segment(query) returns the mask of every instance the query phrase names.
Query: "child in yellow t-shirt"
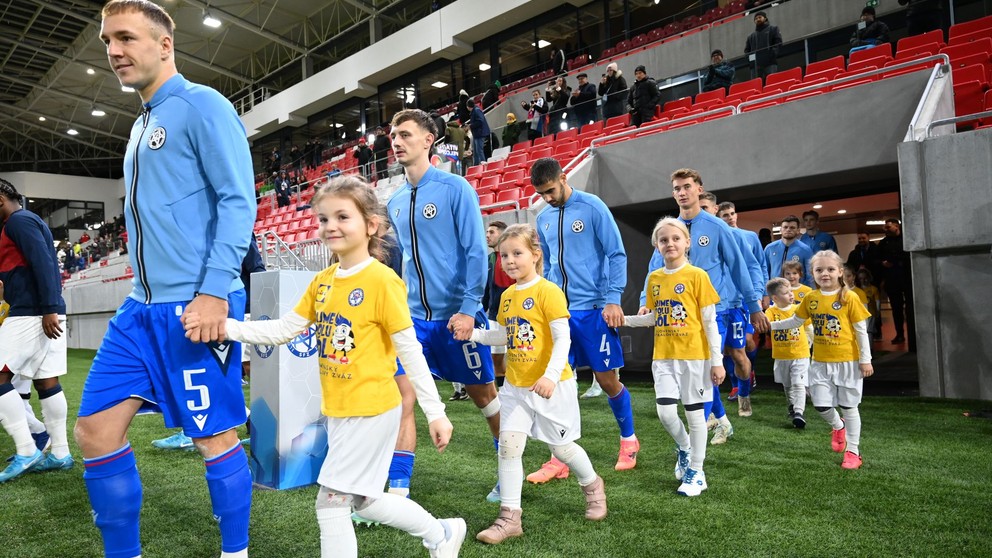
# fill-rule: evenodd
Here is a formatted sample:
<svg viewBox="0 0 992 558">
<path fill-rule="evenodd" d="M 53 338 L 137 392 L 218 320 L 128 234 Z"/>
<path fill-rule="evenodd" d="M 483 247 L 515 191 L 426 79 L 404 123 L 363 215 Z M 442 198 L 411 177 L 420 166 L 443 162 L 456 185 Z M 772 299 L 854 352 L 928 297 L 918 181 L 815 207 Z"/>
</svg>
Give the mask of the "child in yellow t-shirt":
<svg viewBox="0 0 992 558">
<path fill-rule="evenodd" d="M 797 305 L 801 304 L 804 297 L 814 290 L 801 282 L 806 272 L 803 268 L 801 263 L 797 261 L 788 261 L 783 263 L 782 267 L 783 273 L 783 277 L 789 281 L 790 288 L 793 292 L 794 304 Z"/>
<path fill-rule="evenodd" d="M 400 426 L 402 410 L 400 393 L 394 378 L 397 356 L 403 366 L 427 418 L 432 442 L 442 452 L 453 433 L 414 330 L 408 306 L 405 285 L 393 270 L 371 256 L 382 256 L 383 210 L 370 186 L 355 177 L 340 177 L 318 190 L 310 203 L 318 217 L 320 237 L 338 261 L 316 275 L 294 310 L 277 320 L 248 322 L 227 319 L 226 335 L 233 340 L 264 345 L 286 344 L 313 324 L 319 349 L 319 370 L 322 388 L 322 412 L 326 417 L 328 452 L 318 477 L 316 512 L 320 534 L 321 556 L 358 557 L 357 542 L 351 517 L 353 510 L 366 520 L 394 526 L 422 539 L 434 555 L 457 555 L 467 530 L 463 518 L 437 519 L 409 498 L 383 491 Z M 189 315 L 185 324 L 187 331 L 199 326 L 199 315 Z"/>
<path fill-rule="evenodd" d="M 788 414 L 795 428 L 801 429 L 805 428 L 806 422 L 804 416 L 812 330 L 811 322 L 807 320 L 804 326 L 785 330 L 772 330 L 772 356 L 774 360 L 773 371 L 775 381 L 783 385 L 788 401 Z M 787 279 L 779 277 L 769 281 L 766 286 L 766 290 L 773 303 L 764 311 L 770 322 L 783 320 L 792 316 L 795 312 L 794 293 Z"/>
<path fill-rule="evenodd" d="M 652 232 L 652 242 L 665 259 L 665 266 L 651 273 L 648 279 L 646 291 L 648 312 L 642 315 L 625 317 L 625 325 L 629 327 L 654 327 L 653 371 L 658 415 L 664 427 L 677 443 L 676 479 L 682 481 L 677 493 L 687 496 L 697 496 L 708 488 L 703 470 L 707 440 L 706 418 L 702 407 L 713 399 L 713 386 L 722 383 L 726 374 L 723 364 L 722 341 L 716 322 L 716 307 L 719 297 L 706 272 L 688 263 L 686 254 L 690 241 L 689 230 L 679 219 L 662 218 Z M 680 400 L 683 404 L 689 431 L 678 417 L 677 404 Z"/>
<path fill-rule="evenodd" d="M 873 278 L 871 272 L 866 269 L 857 270 L 855 284 L 865 293 L 866 299 L 866 306 L 871 315 L 868 322 L 868 327 L 869 335 L 873 335 L 877 338 L 880 337 L 880 326 L 881 314 L 880 291 L 872 282 Z"/>
<path fill-rule="evenodd" d="M 497 246 L 504 271 L 516 282 L 502 293 L 495 329 L 475 329 L 471 341 L 493 346 L 506 346 L 506 376 L 500 395 L 499 484 L 501 504 L 498 517 L 491 526 L 477 534 L 477 539 L 488 544 L 497 544 L 523 534 L 521 519 L 521 497 L 524 474 L 522 456 L 528 437 L 545 442 L 556 457 L 574 471 L 586 500 L 585 518 L 597 521 L 606 518 L 607 506 L 603 480 L 597 475 L 585 450 L 575 442 L 581 434 L 576 378 L 568 362 L 570 344 L 569 313 L 564 293 L 558 286 L 542 277 L 543 255 L 537 232 L 532 225 L 518 224 L 507 228 L 498 239 Z"/>
<path fill-rule="evenodd" d="M 810 392 L 814 407 L 833 428 L 831 447 L 836 453 L 844 452 L 842 467 L 846 469 L 860 469 L 862 462 L 859 446 L 860 441 L 861 419 L 858 407 L 862 399 L 863 379 L 873 373 L 867 327 L 868 312 L 855 293 L 846 286 L 843 279 L 843 262 L 834 251 L 820 251 L 810 261 L 811 272 L 819 288 L 805 296 L 792 317 L 772 322 L 772 330 L 787 330 L 802 326 L 806 320 L 813 320 L 813 351 L 810 369 Z M 842 409 L 843 419 L 836 411 L 837 404 Z"/>
</svg>

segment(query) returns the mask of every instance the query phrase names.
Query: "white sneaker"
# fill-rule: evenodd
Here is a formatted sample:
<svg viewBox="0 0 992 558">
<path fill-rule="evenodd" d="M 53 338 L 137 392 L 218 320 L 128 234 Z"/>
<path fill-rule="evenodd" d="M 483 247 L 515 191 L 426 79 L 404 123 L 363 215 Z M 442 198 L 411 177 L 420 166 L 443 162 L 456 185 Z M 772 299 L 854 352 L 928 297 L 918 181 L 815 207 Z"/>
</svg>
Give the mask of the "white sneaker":
<svg viewBox="0 0 992 558">
<path fill-rule="evenodd" d="M 594 398 L 602 395 L 603 391 L 599 384 L 594 382 L 581 396 L 582 399 Z"/>
<path fill-rule="evenodd" d="M 726 443 L 729 437 L 733 437 L 734 431 L 733 426 L 729 424 L 726 425 L 720 424 L 714 429 L 714 435 L 710 442 L 711 445 L 718 445 Z"/>
<path fill-rule="evenodd" d="M 674 471 L 675 479 L 681 481 L 689 467 L 689 450 L 683 451 L 676 446 L 677 459 Z"/>
<path fill-rule="evenodd" d="M 678 494 L 689 497 L 697 496 L 707 489 L 707 484 L 705 479 L 705 475 L 701 469 L 699 471 L 689 468 L 684 475 L 682 484 L 677 491 Z"/>
<path fill-rule="evenodd" d="M 467 529 L 464 519 L 460 518 L 450 518 L 446 519 L 440 519 L 445 528 L 446 538 L 434 548 L 430 548 L 425 542 L 425 547 L 429 548 L 429 554 L 431 558 L 457 558 L 466 535 Z"/>
<path fill-rule="evenodd" d="M 711 431 L 719 424 L 719 420 L 711 413 L 706 423 L 707 430 Z"/>
</svg>

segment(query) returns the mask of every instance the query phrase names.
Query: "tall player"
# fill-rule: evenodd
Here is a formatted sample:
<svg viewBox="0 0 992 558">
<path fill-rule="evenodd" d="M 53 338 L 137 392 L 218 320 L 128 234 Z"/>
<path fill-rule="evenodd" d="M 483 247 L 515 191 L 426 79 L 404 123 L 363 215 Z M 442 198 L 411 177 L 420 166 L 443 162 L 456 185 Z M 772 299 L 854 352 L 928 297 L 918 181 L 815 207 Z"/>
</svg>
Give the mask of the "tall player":
<svg viewBox="0 0 992 558">
<path fill-rule="evenodd" d="M 96 526 L 100 529 L 107 557 L 129 557 L 141 555 L 139 523 L 143 492 L 127 431 L 131 420 L 142 407 L 154 406 L 161 410 L 168 428 L 182 427 L 204 459 L 213 515 L 220 527 L 222 558 L 246 558 L 252 484 L 247 458 L 234 429 L 246 421 L 239 362 L 240 344 L 225 341 L 226 318 L 243 319 L 245 296 L 239 270 L 250 241 L 255 213 L 251 157 L 243 125 L 230 102 L 215 90 L 189 82 L 176 70 L 172 19 L 161 7 L 147 0 L 113 0 L 104 6 L 101 35 L 112 68 L 122 84 L 137 89 L 144 109 L 133 127 L 124 161 L 126 226 L 129 232 L 128 247 L 135 278 L 132 292 L 111 320 L 84 387 L 75 434 L 85 459 L 85 480 Z M 193 311 L 202 318 L 187 340 L 182 320 Z"/>
<path fill-rule="evenodd" d="M 537 217 L 537 226 L 543 253 L 545 277 L 564 291 L 570 314 L 571 349 L 570 354 L 573 367 L 590 366 L 594 372 L 596 379 L 609 398 L 609 404 L 620 428 L 621 441 L 616 470 L 634 469 L 640 444 L 635 434 L 630 394 L 619 378 L 619 369 L 624 365 L 622 348 L 617 328 L 623 325 L 624 317 L 619 301 L 626 284 L 626 255 L 618 228 L 607 206 L 595 195 L 572 189 L 558 161 L 553 158 L 544 158 L 535 162 L 531 170 L 531 182 L 548 205 Z M 538 470 L 527 477 L 531 483 L 541 483 L 568 476 L 568 466 L 553 457 Z"/>
<path fill-rule="evenodd" d="M 395 113 L 391 123 L 392 146 L 396 159 L 405 169 L 406 181 L 390 199 L 387 206 L 390 221 L 402 250 L 409 305 L 417 335 L 432 373 L 443 380 L 463 383 L 469 396 L 485 417 L 493 437 L 494 445 L 498 445 L 500 404 L 494 383 L 494 372 L 490 348 L 469 341 L 475 326 L 487 327 L 488 321 L 481 304 L 487 277 L 487 252 L 484 229 L 477 195 L 464 178 L 440 170 L 430 165 L 430 150 L 435 138 L 433 119 L 423 110 L 409 109 Z M 498 501 L 498 485 L 486 499 Z M 405 420 L 399 435 L 401 440 L 410 427 Z"/>
<path fill-rule="evenodd" d="M 4 295 L 9 306 L 8 316 L 0 327 L 0 424 L 15 442 L 16 455 L 0 476 L 0 482 L 9 481 L 31 470 L 41 471 L 72 468 L 74 462 L 69 452 L 66 429 L 67 403 L 58 378 L 67 372 L 66 340 L 63 334 L 65 323 L 65 305 L 61 292 L 61 279 L 51 232 L 46 224 L 36 215 L 21 208 L 21 196 L 9 182 L 0 178 L 0 220 L 4 224 L 0 235 L 0 280 L 5 286 Z M 24 379 L 32 379 L 40 399 L 44 421 L 52 442 L 51 452 L 47 456 L 38 448 L 30 432 L 23 401 L 11 382 L 15 373 Z"/>
<path fill-rule="evenodd" d="M 720 296 L 720 301 L 717 305 L 717 322 L 725 347 L 730 339 L 732 310 L 729 303 L 740 293 L 752 327 L 759 333 L 768 331 L 768 321 L 763 313 L 743 256 L 732 230 L 720 219 L 702 210 L 699 197 L 703 192 L 703 184 L 700 174 L 693 169 L 683 168 L 671 173 L 673 195 L 680 209 L 680 219 L 690 232 L 691 241 L 688 257 L 691 264 L 706 271 Z M 713 411 L 720 421 L 711 443 L 724 443 L 733 433 L 733 427 L 722 411 L 718 388 L 714 387 Z M 649 274 L 664 265 L 664 259 L 656 250 L 649 263 Z M 644 304 L 646 297 L 642 291 L 642 306 L 639 313 L 643 314 L 650 311 Z M 710 409 L 706 408 L 704 416 L 709 416 Z"/>
</svg>

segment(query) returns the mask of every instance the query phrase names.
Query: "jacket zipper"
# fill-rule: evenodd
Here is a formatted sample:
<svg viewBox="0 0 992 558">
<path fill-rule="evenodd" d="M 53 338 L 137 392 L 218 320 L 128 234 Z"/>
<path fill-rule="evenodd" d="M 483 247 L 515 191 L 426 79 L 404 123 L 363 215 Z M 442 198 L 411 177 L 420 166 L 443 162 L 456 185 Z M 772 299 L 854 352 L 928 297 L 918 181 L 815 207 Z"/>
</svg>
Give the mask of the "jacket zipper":
<svg viewBox="0 0 992 558">
<path fill-rule="evenodd" d="M 138 140 L 134 145 L 133 158 L 133 172 L 130 187 L 130 193 L 129 197 L 131 209 L 134 216 L 135 228 L 135 258 L 137 265 L 139 281 L 146 293 L 145 304 L 150 304 L 152 297 L 143 258 L 143 240 L 141 219 L 140 219 L 136 197 L 139 169 L 139 163 L 138 152 L 150 119 L 150 107 L 146 107 L 142 113 L 142 128 Z"/>
<path fill-rule="evenodd" d="M 412 186 L 409 218 L 410 222 L 411 244 L 414 264 L 418 276 L 418 280 L 420 287 L 420 298 L 425 310 L 425 320 L 430 321 L 432 317 L 432 312 L 428 303 L 426 293 L 426 286 L 422 267 L 419 255 L 419 250 L 415 224 L 415 208 L 417 188 Z"/>
<path fill-rule="evenodd" d="M 564 233 L 563 229 L 564 217 L 564 206 L 559 209 L 559 218 L 558 229 L 559 239 L 558 254 L 559 266 L 562 277 L 562 291 L 564 292 L 566 299 L 566 306 L 567 308 L 569 303 L 568 290 L 568 279 L 564 262 Z"/>
</svg>

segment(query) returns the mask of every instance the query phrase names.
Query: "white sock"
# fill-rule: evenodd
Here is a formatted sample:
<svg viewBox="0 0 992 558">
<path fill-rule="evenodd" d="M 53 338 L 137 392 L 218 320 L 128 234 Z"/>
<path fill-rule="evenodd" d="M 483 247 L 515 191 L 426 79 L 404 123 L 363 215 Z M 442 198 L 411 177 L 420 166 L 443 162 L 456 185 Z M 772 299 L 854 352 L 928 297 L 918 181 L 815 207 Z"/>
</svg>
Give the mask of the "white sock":
<svg viewBox="0 0 992 558">
<path fill-rule="evenodd" d="M 805 386 L 793 384 L 790 389 L 789 398 L 793 408 L 794 412 L 802 414 L 805 410 L 806 398 L 806 393 Z"/>
<path fill-rule="evenodd" d="M 331 508 L 320 508 L 316 510 L 316 514 L 320 535 L 321 558 L 358 558 L 357 540 L 351 518 L 351 509 L 343 507 L 333 507 Z"/>
<path fill-rule="evenodd" d="M 62 459 L 69 455 L 69 449 L 66 426 L 67 414 L 67 404 L 64 392 L 60 392 L 40 400 L 45 426 L 51 438 L 52 443 L 51 454 L 58 459 Z"/>
<path fill-rule="evenodd" d="M 35 443 L 30 434 L 23 406 L 22 400 L 16 391 L 12 390 L 0 395 L 0 424 L 14 441 L 17 454 L 26 457 L 32 456 L 36 450 Z"/>
<path fill-rule="evenodd" d="M 731 424 L 727 415 L 725 414 L 724 416 L 719 418 L 718 420 L 719 424 L 725 427 L 726 427 L 730 428 Z"/>
<path fill-rule="evenodd" d="M 595 471 L 586 451 L 576 443 L 572 442 L 568 444 L 559 446 L 549 446 L 554 456 L 567 465 L 576 475 L 581 486 L 587 486 L 595 482 L 598 476 Z"/>
<path fill-rule="evenodd" d="M 371 520 L 399 529 L 423 540 L 429 545 L 434 547 L 445 539 L 445 530 L 441 522 L 413 500 L 393 494 L 385 493 L 375 498 L 370 504 L 356 510 L 362 517 Z"/>
<path fill-rule="evenodd" d="M 861 419 L 858 406 L 853 408 L 843 408 L 842 412 L 844 416 L 845 425 L 847 430 L 846 435 L 846 441 L 847 445 L 846 450 L 860 456 L 859 448 L 861 425 Z"/>
<path fill-rule="evenodd" d="M 690 438 L 684 425 L 678 415 L 677 404 L 668 404 L 664 405 L 656 404 L 656 410 L 660 420 L 664 428 L 672 437 L 681 450 L 685 451 L 689 449 L 691 445 Z"/>
<path fill-rule="evenodd" d="M 520 432 L 501 432 L 500 437 L 498 457 L 498 472 L 500 491 L 500 506 L 512 509 L 521 509 L 521 497 L 524 474 L 522 456 L 526 443 L 527 435 Z"/>
<path fill-rule="evenodd" d="M 38 420 L 28 398 L 21 397 L 22 402 L 25 410 L 25 417 L 27 421 L 30 433 L 34 434 L 38 434 L 45 431 L 45 427 L 43 423 Z"/>
<path fill-rule="evenodd" d="M 837 412 L 833 407 L 831 407 L 824 411 L 818 411 L 822 418 L 836 431 L 845 427 L 844 423 Z"/>
<path fill-rule="evenodd" d="M 221 558 L 248 558 L 248 552 L 246 548 L 236 552 L 228 552 L 222 551 Z"/>
<path fill-rule="evenodd" d="M 702 471 L 706 453 L 708 432 L 706 426 L 706 421 L 703 409 L 696 409 L 698 410 L 686 411 L 686 418 L 688 423 L 689 437 L 691 441 L 690 462 L 690 466 L 693 470 Z"/>
</svg>

